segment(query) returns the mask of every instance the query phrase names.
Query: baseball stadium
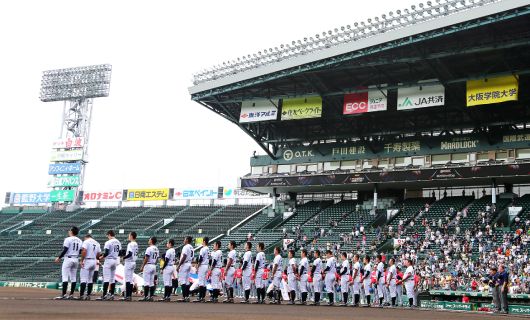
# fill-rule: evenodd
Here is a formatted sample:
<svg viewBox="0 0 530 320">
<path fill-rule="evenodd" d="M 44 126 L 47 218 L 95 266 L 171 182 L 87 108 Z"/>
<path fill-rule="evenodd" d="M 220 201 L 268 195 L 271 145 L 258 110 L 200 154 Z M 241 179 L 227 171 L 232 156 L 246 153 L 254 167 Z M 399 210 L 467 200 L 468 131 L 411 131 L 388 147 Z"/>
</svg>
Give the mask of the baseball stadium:
<svg viewBox="0 0 530 320">
<path fill-rule="evenodd" d="M 207 108 L 211 117 L 222 117 L 253 139 L 260 151 L 253 154 L 235 185 L 187 189 L 173 187 L 153 189 L 85 190 L 83 186 L 93 104 L 109 95 L 112 65 L 100 65 L 43 71 L 40 96 L 42 102 L 64 102 L 62 136 L 52 144 L 49 192 L 7 192 L 0 214 L 0 319 L 14 319 L 292 319 L 487 319 L 530 316 L 530 122 L 530 0 L 432 0 L 283 44 L 219 64 L 194 74 L 188 92 L 196 108 Z"/>
</svg>

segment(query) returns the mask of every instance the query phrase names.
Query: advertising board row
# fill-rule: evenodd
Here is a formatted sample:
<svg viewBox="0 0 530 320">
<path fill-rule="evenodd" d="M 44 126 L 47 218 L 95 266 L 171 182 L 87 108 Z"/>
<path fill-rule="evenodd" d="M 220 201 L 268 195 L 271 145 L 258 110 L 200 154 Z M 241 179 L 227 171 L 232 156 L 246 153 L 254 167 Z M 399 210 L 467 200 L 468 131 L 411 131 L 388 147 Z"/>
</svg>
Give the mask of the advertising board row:
<svg viewBox="0 0 530 320">
<path fill-rule="evenodd" d="M 244 123 L 277 120 L 280 112 L 280 120 L 292 120 L 318 118 L 322 116 L 323 105 L 321 96 L 308 96 L 304 97 L 269 100 L 263 99 L 259 100 L 243 101 L 241 106 L 240 123 Z M 513 75 L 485 79 L 466 81 L 466 106 L 470 107 L 474 106 L 512 101 L 516 101 L 518 97 L 518 75 Z M 436 79 L 420 81 L 417 85 L 409 87 L 400 87 L 397 91 L 397 111 L 429 107 L 444 106 L 445 102 L 445 87 Z M 386 83 L 377 86 L 365 87 L 358 87 L 357 92 L 344 95 L 343 108 L 343 115 L 351 115 L 372 112 L 387 111 L 388 91 Z M 281 112 L 278 111 L 281 104 Z"/>
<path fill-rule="evenodd" d="M 124 201 L 152 201 L 175 200 L 201 200 L 224 199 L 238 199 L 261 198 L 265 195 L 237 188 L 229 188 L 219 187 L 217 188 L 194 188 L 176 189 L 170 188 L 148 189 L 140 189 L 81 191 L 80 196 L 83 202 L 101 202 Z M 50 192 L 16 193 L 11 193 L 9 204 L 17 205 L 29 205 L 44 204 L 52 202 L 73 202 L 75 199 L 75 190 L 54 190 Z M 66 176 L 64 177 L 57 177 L 52 180 L 55 186 L 65 187 L 69 184 L 74 184 L 79 181 L 77 176 Z"/>
</svg>

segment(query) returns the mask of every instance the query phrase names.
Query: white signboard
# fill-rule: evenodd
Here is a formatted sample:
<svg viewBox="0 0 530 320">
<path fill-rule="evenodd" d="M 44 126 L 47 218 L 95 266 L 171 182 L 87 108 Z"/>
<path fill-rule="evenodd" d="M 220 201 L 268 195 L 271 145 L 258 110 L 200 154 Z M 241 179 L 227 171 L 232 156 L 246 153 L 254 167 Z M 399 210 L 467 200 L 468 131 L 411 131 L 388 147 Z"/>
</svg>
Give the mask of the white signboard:
<svg viewBox="0 0 530 320">
<path fill-rule="evenodd" d="M 76 148 L 80 148 L 84 147 L 85 143 L 85 139 L 82 137 L 69 137 L 71 138 L 59 139 L 54 141 L 52 147 L 54 149 L 65 149 Z"/>
<path fill-rule="evenodd" d="M 240 118 L 239 122 L 242 123 L 255 122 L 273 120 L 277 120 L 278 108 L 277 110 L 278 101 L 264 100 L 253 100 L 251 101 L 243 101 L 240 114 Z"/>
<path fill-rule="evenodd" d="M 52 151 L 51 158 L 49 159 L 53 162 L 71 161 L 82 160 L 83 158 L 83 150 L 81 149 L 75 149 L 77 150 L 61 151 L 55 151 L 57 150 Z"/>
<path fill-rule="evenodd" d="M 398 91 L 397 110 L 406 110 L 419 108 L 439 106 L 443 106 L 445 102 L 445 89 L 443 85 L 423 85 L 419 85 L 414 87 L 404 88 L 399 88 Z"/>
</svg>

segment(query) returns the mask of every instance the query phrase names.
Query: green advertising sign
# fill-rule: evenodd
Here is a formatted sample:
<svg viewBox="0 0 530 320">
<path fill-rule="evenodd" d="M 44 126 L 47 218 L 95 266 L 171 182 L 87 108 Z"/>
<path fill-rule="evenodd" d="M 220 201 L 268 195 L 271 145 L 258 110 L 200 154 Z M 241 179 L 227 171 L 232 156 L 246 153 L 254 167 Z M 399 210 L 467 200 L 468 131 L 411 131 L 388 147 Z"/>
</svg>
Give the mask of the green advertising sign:
<svg viewBox="0 0 530 320">
<path fill-rule="evenodd" d="M 518 314 L 529 315 L 530 313 L 530 306 L 528 305 L 510 305 L 509 308 L 509 313 L 512 314 Z"/>
<path fill-rule="evenodd" d="M 79 186 L 80 184 L 80 176 L 78 175 L 72 175 L 68 176 L 56 176 L 52 177 L 48 184 L 49 187 L 72 187 Z"/>
<path fill-rule="evenodd" d="M 75 198 L 75 190 L 54 190 L 50 192 L 50 201 L 53 202 L 73 202 Z"/>
<path fill-rule="evenodd" d="M 469 311 L 476 309 L 476 304 L 471 303 L 451 302 L 445 302 L 444 309 L 447 310 Z"/>
<path fill-rule="evenodd" d="M 530 144 L 530 131 L 517 131 L 491 137 L 491 142 L 482 135 L 474 134 L 468 134 L 455 136 L 415 137 L 398 140 L 391 138 L 386 141 L 356 142 L 323 144 L 308 146 L 300 146 L 279 149 L 276 154 L 276 160 L 264 155 L 252 157 L 250 161 L 252 166 L 279 164 L 312 163 L 319 162 L 399 157 L 473 152 L 519 148 L 528 148 Z"/>
</svg>

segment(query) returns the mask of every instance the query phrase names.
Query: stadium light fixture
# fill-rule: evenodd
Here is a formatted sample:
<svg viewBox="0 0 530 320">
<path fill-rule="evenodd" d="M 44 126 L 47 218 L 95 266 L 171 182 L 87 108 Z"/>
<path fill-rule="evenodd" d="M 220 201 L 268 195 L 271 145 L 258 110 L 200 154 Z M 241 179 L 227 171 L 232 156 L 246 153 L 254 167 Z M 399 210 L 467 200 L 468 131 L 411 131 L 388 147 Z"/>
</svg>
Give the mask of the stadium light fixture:
<svg viewBox="0 0 530 320">
<path fill-rule="evenodd" d="M 103 65 L 97 65 L 44 71 L 42 77 L 40 95 L 40 100 L 44 102 L 63 101 L 90 98 L 105 97 L 109 96 L 112 66 L 104 63 Z"/>
<path fill-rule="evenodd" d="M 292 42 L 292 46 L 287 45 L 281 45 L 279 50 L 267 49 L 252 55 L 248 55 L 248 59 L 238 59 L 218 67 L 193 75 L 193 84 L 198 84 L 227 76 L 239 72 L 259 67 L 266 64 L 273 63 L 296 56 L 306 54 L 313 51 L 331 47 L 345 42 L 354 41 L 381 33 L 405 27 L 409 24 L 415 24 L 465 10 L 469 10 L 490 3 L 498 2 L 502 0 L 430 0 L 401 10 L 389 11 L 388 16 L 384 14 L 380 17 L 370 18 L 364 21 L 354 23 L 353 28 L 349 25 L 324 32 L 313 37 L 304 38 L 303 44 L 300 40 Z"/>
</svg>

